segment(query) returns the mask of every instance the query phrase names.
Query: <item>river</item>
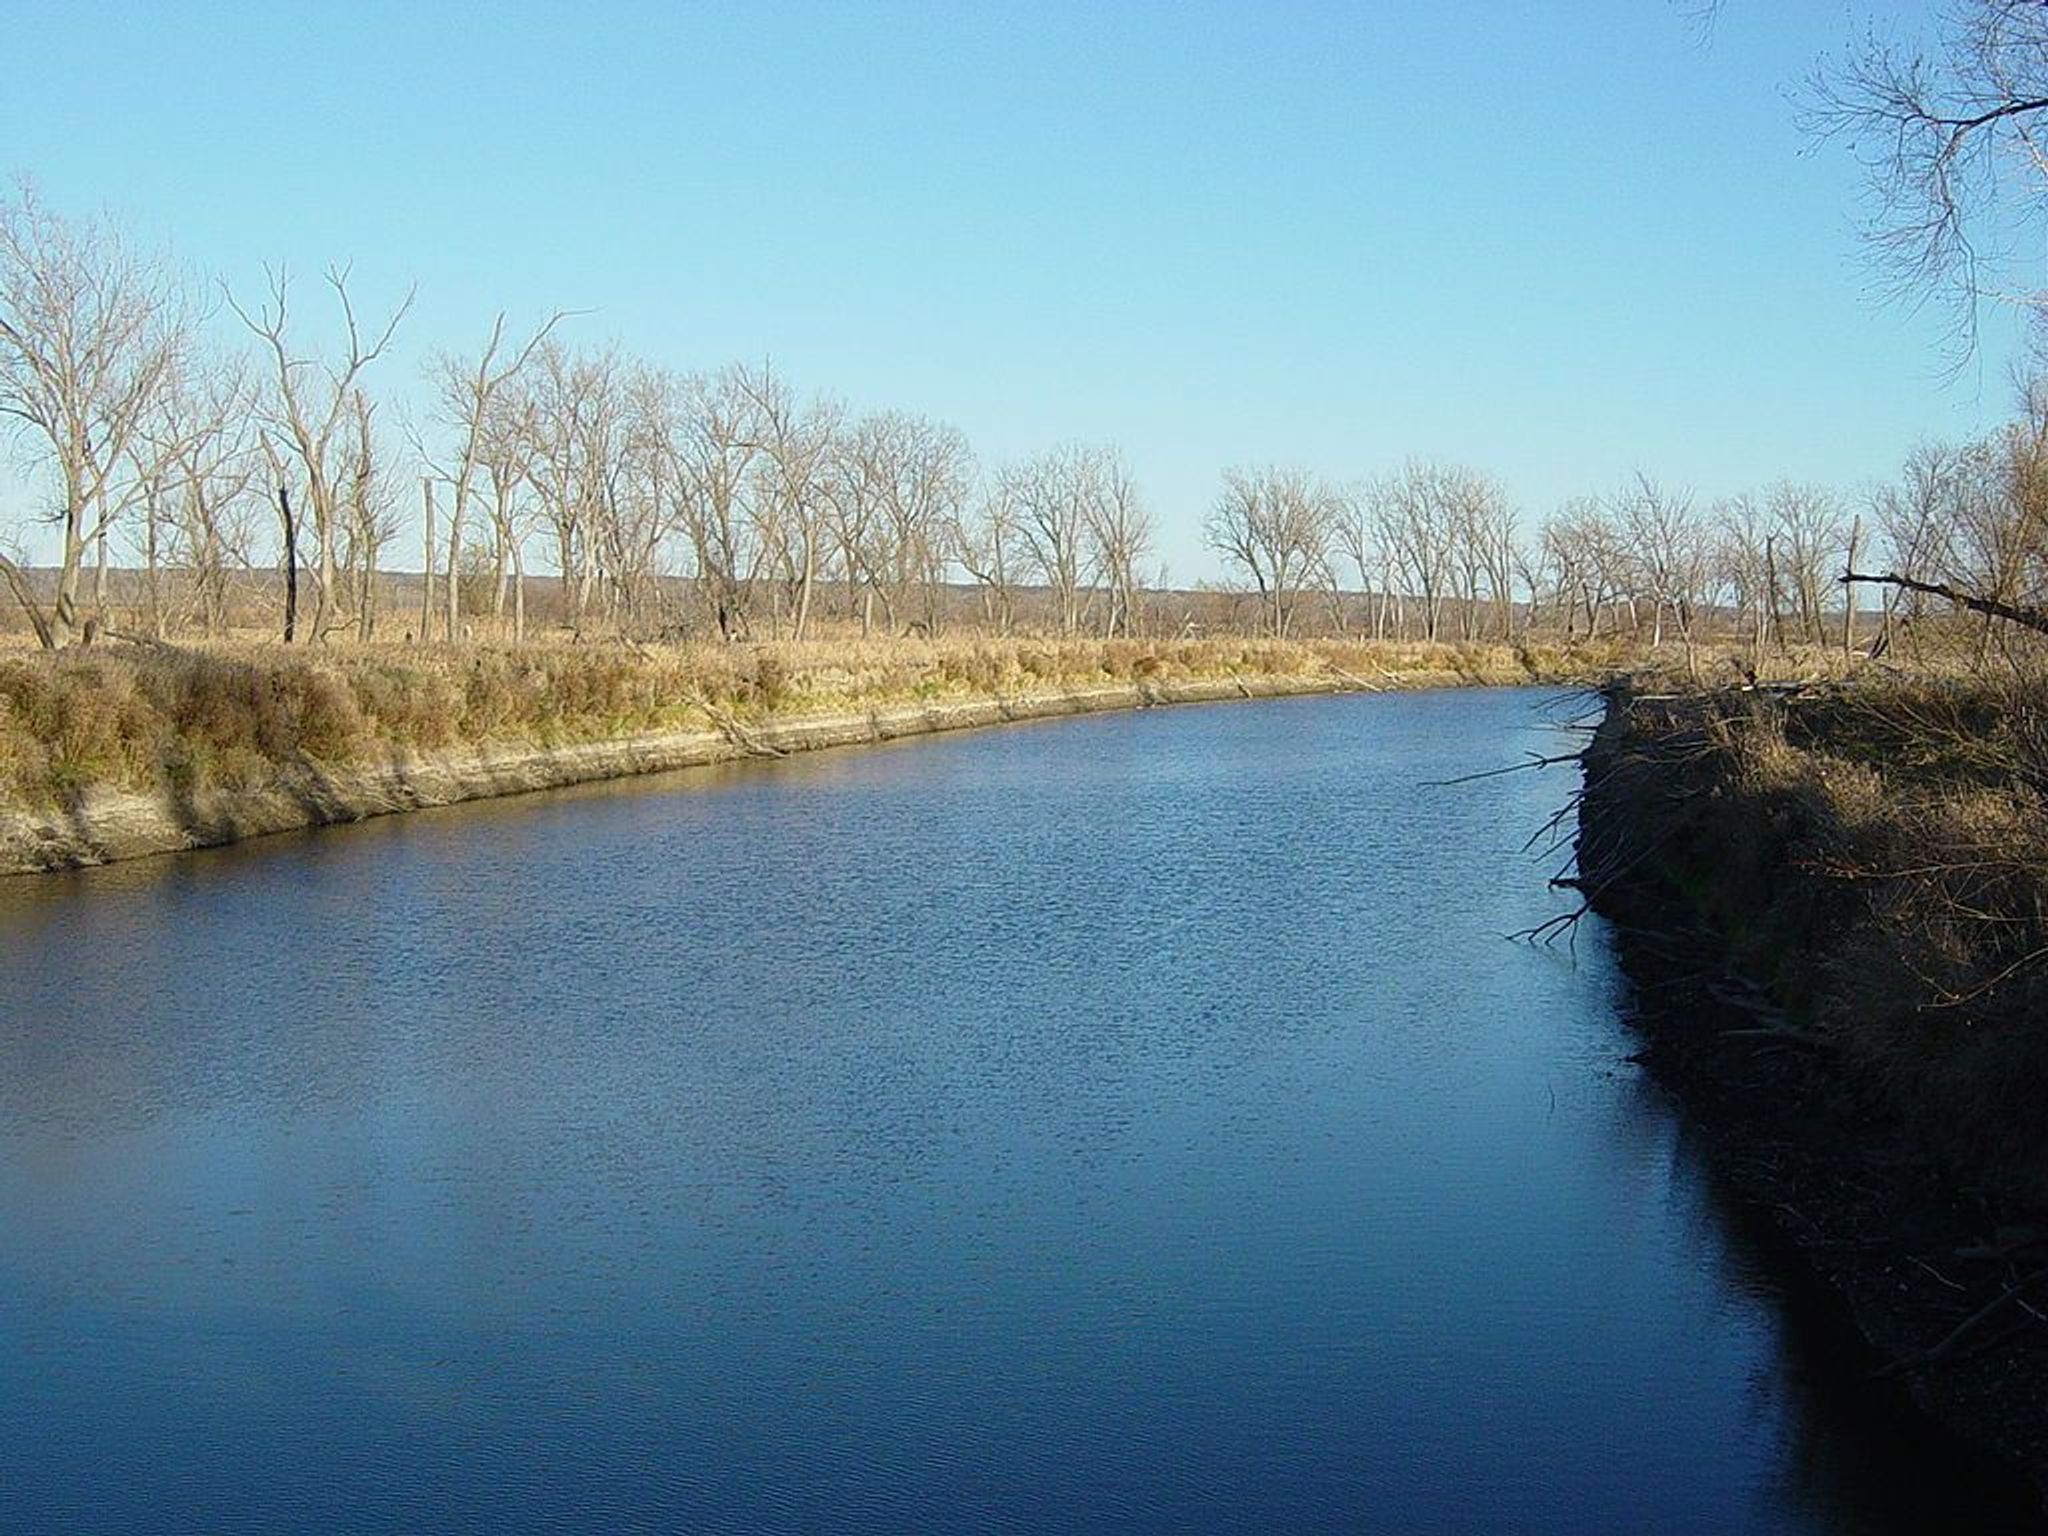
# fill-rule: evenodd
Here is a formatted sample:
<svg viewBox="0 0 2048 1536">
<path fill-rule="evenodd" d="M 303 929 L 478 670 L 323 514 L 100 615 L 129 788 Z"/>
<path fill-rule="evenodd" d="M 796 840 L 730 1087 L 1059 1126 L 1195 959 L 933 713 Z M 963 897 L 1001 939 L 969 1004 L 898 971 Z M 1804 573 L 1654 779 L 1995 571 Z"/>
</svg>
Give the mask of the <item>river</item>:
<svg viewBox="0 0 2048 1536">
<path fill-rule="evenodd" d="M 1506 938 L 1570 906 L 1522 845 L 1569 792 L 1564 769 L 1429 786 L 1560 746 L 1539 694 L 1477 691 L 1243 703 L 1061 721 L 569 791 L 0 886 L 0 1526 L 11 1531 L 843 1531 L 1896 1532 L 1992 1523 L 1987 1481 L 1871 1386 L 1716 1188 L 1673 1105 L 1629 1061 L 1625 986 L 1598 925 L 1548 948 Z"/>
</svg>

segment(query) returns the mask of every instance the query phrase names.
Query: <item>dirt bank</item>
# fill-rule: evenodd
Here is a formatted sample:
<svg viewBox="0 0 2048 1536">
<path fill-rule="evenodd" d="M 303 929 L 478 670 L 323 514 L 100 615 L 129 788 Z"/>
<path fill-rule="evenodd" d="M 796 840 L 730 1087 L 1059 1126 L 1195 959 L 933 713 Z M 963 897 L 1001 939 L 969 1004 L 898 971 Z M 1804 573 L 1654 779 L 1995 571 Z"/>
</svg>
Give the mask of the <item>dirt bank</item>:
<svg viewBox="0 0 2048 1536">
<path fill-rule="evenodd" d="M 1644 1061 L 1699 1125 L 1721 1176 L 1844 1305 L 1869 1348 L 1873 1376 L 1900 1387 L 1969 1446 L 1985 1448 L 2048 1490 L 2048 1220 L 2039 1206 L 2033 1166 L 2004 1150 L 2014 1138 L 1993 1124 L 1965 1124 L 1952 1086 L 1985 1046 L 1931 1017 L 1918 1036 L 1900 1034 L 1864 990 L 1879 946 L 1893 942 L 1883 893 L 1850 875 L 1848 827 L 1839 765 L 1787 740 L 1784 705 L 1762 698 L 1644 698 L 1618 687 L 1586 756 L 1579 838 L 1579 872 L 1592 907 L 1615 922 L 1621 956 L 1636 985 Z M 1982 1120 L 2004 1114 L 1983 1094 Z"/>
<path fill-rule="evenodd" d="M 280 768 L 260 785 L 202 790 L 87 788 L 59 806 L 0 805 L 0 875 L 59 870 L 226 843 L 256 836 L 597 780 L 693 767 L 751 756 L 768 757 L 1011 722 L 1172 704 L 1382 689 L 1358 679 L 1251 676 L 1221 681 L 1144 682 L 805 714 L 748 723 L 730 717 L 721 728 L 642 733 L 608 741 L 548 747 L 512 742 L 393 753 L 383 761 L 330 766 L 308 757 Z M 1419 674 L 1396 681 L 1410 687 L 1457 683 L 1456 675 Z"/>
</svg>

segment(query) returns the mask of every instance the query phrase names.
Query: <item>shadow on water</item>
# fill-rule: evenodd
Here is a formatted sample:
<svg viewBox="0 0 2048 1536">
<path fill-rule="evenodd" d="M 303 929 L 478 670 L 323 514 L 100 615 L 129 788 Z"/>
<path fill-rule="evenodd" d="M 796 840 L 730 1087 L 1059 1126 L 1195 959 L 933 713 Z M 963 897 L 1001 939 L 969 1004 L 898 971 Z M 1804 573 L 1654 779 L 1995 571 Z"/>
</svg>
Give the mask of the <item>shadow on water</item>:
<svg viewBox="0 0 2048 1536">
<path fill-rule="evenodd" d="M 1708 1148 L 1684 1129 L 1681 1106 L 1666 1111 L 1678 1119 L 1677 1150 L 1701 1192 L 1722 1249 L 1722 1270 L 1729 1284 L 1756 1298 L 1776 1322 L 1777 1369 L 1789 1410 L 1781 1463 L 1775 1473 L 1788 1504 L 1835 1512 L 1841 1529 L 1876 1536 L 1953 1530 L 2017 1536 L 2048 1530 L 2040 1490 L 2008 1462 L 1953 1435 L 1919 1409 L 1899 1380 L 1878 1376 L 1879 1362 L 1850 1319 L 1839 1295 L 1829 1289 L 1783 1232 L 1717 1170 Z"/>
</svg>

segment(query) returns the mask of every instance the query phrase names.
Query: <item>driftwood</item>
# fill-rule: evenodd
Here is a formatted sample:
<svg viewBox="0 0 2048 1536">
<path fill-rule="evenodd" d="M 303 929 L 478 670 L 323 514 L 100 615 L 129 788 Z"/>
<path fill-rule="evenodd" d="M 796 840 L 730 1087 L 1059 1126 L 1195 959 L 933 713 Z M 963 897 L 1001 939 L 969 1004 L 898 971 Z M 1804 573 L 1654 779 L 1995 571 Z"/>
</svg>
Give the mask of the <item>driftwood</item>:
<svg viewBox="0 0 2048 1536">
<path fill-rule="evenodd" d="M 731 743 L 750 756 L 770 758 L 786 757 L 790 754 L 784 749 L 757 739 L 735 715 L 717 705 L 697 689 L 685 689 L 682 695 L 703 712 Z"/>
</svg>

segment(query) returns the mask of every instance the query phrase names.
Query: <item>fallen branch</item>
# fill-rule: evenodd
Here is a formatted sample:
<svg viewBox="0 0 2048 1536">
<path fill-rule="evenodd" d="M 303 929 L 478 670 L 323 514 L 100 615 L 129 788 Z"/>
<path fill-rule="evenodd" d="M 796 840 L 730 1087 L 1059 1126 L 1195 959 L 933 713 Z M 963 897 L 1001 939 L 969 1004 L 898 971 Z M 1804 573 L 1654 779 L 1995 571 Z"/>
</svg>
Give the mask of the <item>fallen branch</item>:
<svg viewBox="0 0 2048 1536">
<path fill-rule="evenodd" d="M 728 740 L 747 754 L 759 757 L 785 757 L 789 755 L 786 750 L 758 740 L 734 715 L 716 705 L 699 691 L 687 689 L 684 696 L 705 714 Z"/>
<path fill-rule="evenodd" d="M 1381 686 L 1367 681 L 1347 671 L 1325 658 L 1324 663 L 1327 669 L 1341 681 L 1360 691 L 1374 693 L 1383 693 L 1388 691 Z"/>
<path fill-rule="evenodd" d="M 1997 618 L 2043 633 L 2048 633 L 2048 611 L 2038 607 L 2015 604 L 1963 592 L 1942 582 L 1929 582 L 1895 573 L 1873 574 L 1848 571 L 1838 578 L 1840 585 L 1860 584 L 1883 585 L 1942 598 L 1967 610 Z"/>
<path fill-rule="evenodd" d="M 1818 1051 L 1829 1051 L 1837 1048 L 1832 1041 L 1807 1031 L 1787 1026 L 1759 1026 L 1719 1030 L 1720 1039 L 1749 1039 L 1790 1044 Z"/>
<path fill-rule="evenodd" d="M 54 635 L 28 587 L 24 574 L 16 563 L 5 555 L 0 555 L 0 577 L 4 577 L 11 592 L 25 613 L 42 649 L 51 650 L 56 649 Z"/>
<path fill-rule="evenodd" d="M 1918 1355 L 1905 1357 L 1893 1362 L 1877 1373 L 1881 1376 L 1889 1376 L 1939 1363 L 1951 1353 L 1956 1345 L 1998 1312 L 2005 1304 L 2016 1300 L 2036 1282 L 2048 1276 L 2048 1266 L 2044 1266 L 2015 1281 L 1998 1295 L 1967 1317 L 1938 1342 Z"/>
<path fill-rule="evenodd" d="M 199 654 L 189 649 L 157 637 L 109 628 L 104 628 L 98 632 L 107 639 L 174 656 L 189 657 Z"/>
</svg>

